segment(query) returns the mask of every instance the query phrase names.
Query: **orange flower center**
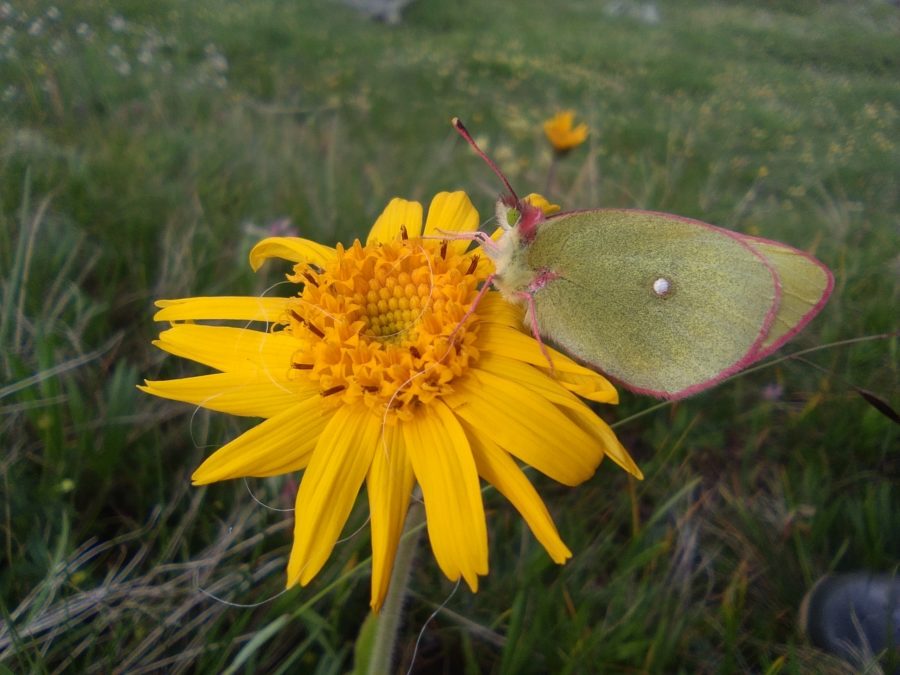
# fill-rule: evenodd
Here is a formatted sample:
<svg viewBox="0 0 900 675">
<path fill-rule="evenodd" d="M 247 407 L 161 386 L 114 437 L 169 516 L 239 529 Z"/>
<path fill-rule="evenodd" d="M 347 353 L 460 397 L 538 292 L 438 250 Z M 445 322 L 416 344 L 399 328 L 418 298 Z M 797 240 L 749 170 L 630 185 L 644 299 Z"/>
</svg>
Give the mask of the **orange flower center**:
<svg viewBox="0 0 900 675">
<path fill-rule="evenodd" d="M 410 418 L 418 407 L 427 404 L 452 390 L 452 380 L 461 376 L 478 357 L 476 342 L 479 317 L 469 310 L 490 264 L 471 253 L 457 254 L 443 241 L 415 239 L 403 239 L 381 244 L 361 245 L 358 240 L 346 250 L 339 243 L 335 260 L 322 269 L 306 264 L 297 264 L 289 279 L 304 286 L 298 296 L 290 301 L 284 327 L 299 340 L 301 346 L 292 356 L 292 373 L 316 382 L 324 399 L 338 404 L 363 403 L 390 421 Z"/>
</svg>

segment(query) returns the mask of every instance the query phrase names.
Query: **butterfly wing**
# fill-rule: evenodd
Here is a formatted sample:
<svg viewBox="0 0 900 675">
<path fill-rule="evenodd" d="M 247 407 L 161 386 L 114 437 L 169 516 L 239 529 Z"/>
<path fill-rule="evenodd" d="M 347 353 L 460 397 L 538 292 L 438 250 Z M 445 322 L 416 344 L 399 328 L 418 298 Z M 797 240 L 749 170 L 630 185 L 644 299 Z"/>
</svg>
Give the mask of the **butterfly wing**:
<svg viewBox="0 0 900 675">
<path fill-rule="evenodd" d="M 548 282 L 533 295 L 538 330 L 566 351 L 638 392 L 673 399 L 703 390 L 752 362 L 766 341 L 779 310 L 781 290 L 777 266 L 787 267 L 795 261 L 782 261 L 783 253 L 776 244 L 751 242 L 733 232 L 696 221 L 662 213 L 611 209 L 564 214 L 542 223 L 527 254 L 529 268 L 543 273 Z M 772 345 L 789 337 L 790 329 L 780 331 Z M 796 314 L 784 316 L 786 326 Z"/>
<path fill-rule="evenodd" d="M 767 262 L 774 268 L 782 284 L 782 296 L 774 321 L 765 340 L 754 356 L 754 361 L 763 358 L 774 352 L 804 328 L 826 303 L 832 291 L 834 283 L 833 275 L 827 267 L 807 253 L 775 241 L 739 234 L 741 239 L 766 258 Z"/>
</svg>

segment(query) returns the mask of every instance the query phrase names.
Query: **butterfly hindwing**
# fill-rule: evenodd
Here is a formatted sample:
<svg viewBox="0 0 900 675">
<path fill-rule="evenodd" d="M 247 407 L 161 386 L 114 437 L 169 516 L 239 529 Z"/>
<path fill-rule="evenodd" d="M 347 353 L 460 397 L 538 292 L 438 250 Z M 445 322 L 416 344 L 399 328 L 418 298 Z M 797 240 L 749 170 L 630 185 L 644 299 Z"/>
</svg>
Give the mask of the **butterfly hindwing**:
<svg viewBox="0 0 900 675">
<path fill-rule="evenodd" d="M 753 360 L 761 359 L 775 351 L 805 327 L 810 320 L 821 310 L 831 293 L 834 282 L 832 272 L 809 254 L 782 243 L 745 235 L 738 236 L 764 257 L 777 273 L 782 286 L 781 299 L 775 319 L 766 338 Z"/>
</svg>

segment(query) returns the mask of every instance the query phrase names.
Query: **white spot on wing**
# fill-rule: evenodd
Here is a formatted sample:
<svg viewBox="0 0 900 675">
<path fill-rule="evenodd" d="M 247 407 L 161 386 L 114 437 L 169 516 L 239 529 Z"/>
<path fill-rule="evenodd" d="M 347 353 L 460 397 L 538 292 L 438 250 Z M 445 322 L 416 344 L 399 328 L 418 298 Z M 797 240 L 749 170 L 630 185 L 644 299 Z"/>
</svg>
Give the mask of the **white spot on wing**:
<svg viewBox="0 0 900 675">
<path fill-rule="evenodd" d="M 654 281 L 652 287 L 655 294 L 659 297 L 665 297 L 671 292 L 671 282 L 662 276 Z"/>
</svg>

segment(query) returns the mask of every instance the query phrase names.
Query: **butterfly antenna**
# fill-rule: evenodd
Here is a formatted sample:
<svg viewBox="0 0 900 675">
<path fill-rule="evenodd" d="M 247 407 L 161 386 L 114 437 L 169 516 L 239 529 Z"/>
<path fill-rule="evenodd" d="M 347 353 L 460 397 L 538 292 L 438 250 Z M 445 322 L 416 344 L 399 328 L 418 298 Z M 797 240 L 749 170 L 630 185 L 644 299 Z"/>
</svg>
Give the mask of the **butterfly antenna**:
<svg viewBox="0 0 900 675">
<path fill-rule="evenodd" d="M 508 180 L 499 168 L 481 149 L 476 143 L 469 132 L 458 117 L 453 117 L 451 123 L 455 129 L 468 143 L 475 151 L 488 165 L 491 169 L 501 180 L 510 194 L 518 204 L 519 199 Z"/>
</svg>

